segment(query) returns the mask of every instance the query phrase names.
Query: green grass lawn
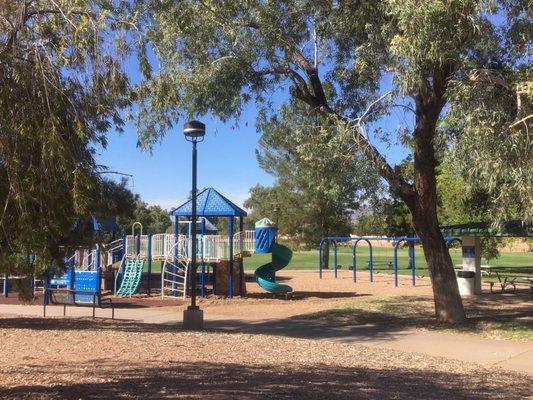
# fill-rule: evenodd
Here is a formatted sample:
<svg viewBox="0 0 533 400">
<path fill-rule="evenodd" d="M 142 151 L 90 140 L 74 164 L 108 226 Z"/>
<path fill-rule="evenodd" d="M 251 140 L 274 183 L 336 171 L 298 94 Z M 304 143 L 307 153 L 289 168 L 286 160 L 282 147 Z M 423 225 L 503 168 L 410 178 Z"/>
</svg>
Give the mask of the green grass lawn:
<svg viewBox="0 0 533 400">
<path fill-rule="evenodd" d="M 489 262 L 482 260 L 483 265 L 514 267 L 533 266 L 533 253 L 501 253 L 500 257 Z M 312 250 L 310 251 L 297 251 L 293 253 L 293 258 L 287 269 L 292 270 L 314 270 L 318 269 L 318 250 Z M 393 250 L 390 248 L 381 248 L 375 247 L 373 251 L 374 269 L 384 271 L 388 270 L 387 266 L 382 264 L 393 261 Z M 271 253 L 265 254 L 254 254 L 250 257 L 244 259 L 245 270 L 254 270 L 263 264 L 270 262 L 272 258 Z M 341 270 L 346 270 L 352 263 L 351 247 L 339 246 L 338 257 L 338 264 L 342 266 Z M 410 269 L 408 269 L 408 252 L 407 248 L 402 248 L 398 250 L 398 265 L 400 274 L 410 274 Z M 367 270 L 368 254 L 368 248 L 362 246 L 357 248 L 357 270 Z M 415 252 L 415 260 L 416 270 L 425 275 L 424 270 L 428 269 L 421 249 L 417 248 Z M 454 265 L 461 265 L 461 249 L 451 249 L 450 252 Z M 160 274 L 162 262 L 155 260 L 152 264 L 152 272 Z M 333 250 L 330 253 L 330 264 L 333 268 Z M 147 262 L 143 271 L 147 272 Z"/>
<path fill-rule="evenodd" d="M 489 262 L 482 260 L 483 265 L 516 267 L 529 266 L 533 266 L 533 254 L 529 253 L 501 253 L 500 257 Z M 310 251 L 297 251 L 293 253 L 293 258 L 287 269 L 294 270 L 301 270 L 318 269 L 318 250 L 312 250 Z M 379 248 L 377 247 L 373 249 L 373 255 L 374 269 L 381 270 L 387 270 L 388 268 L 386 264 L 393 261 L 393 250 L 390 248 Z M 255 254 L 244 260 L 245 270 L 253 270 L 263 264 L 271 261 L 271 254 Z M 351 248 L 343 246 L 339 246 L 338 257 L 338 264 L 344 269 L 348 269 L 352 264 L 352 259 Z M 398 250 L 398 263 L 399 273 L 406 274 L 410 274 L 410 269 L 408 269 L 408 252 L 407 248 L 402 248 Z M 358 270 L 366 270 L 369 257 L 368 252 L 368 248 L 362 246 L 357 248 L 356 258 Z M 416 269 L 420 271 L 427 270 L 427 266 L 422 249 L 417 248 L 415 252 L 415 263 Z M 461 249 L 451 249 L 450 252 L 454 265 L 461 265 Z M 333 268 L 333 251 L 330 251 L 330 264 Z"/>
</svg>

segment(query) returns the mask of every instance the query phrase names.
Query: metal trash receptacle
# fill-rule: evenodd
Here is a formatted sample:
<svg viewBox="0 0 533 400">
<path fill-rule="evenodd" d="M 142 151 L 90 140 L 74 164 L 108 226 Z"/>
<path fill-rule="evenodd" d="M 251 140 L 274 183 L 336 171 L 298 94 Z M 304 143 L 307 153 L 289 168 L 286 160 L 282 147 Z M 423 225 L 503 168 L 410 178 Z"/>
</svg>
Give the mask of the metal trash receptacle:
<svg viewBox="0 0 533 400">
<path fill-rule="evenodd" d="M 475 272 L 466 270 L 462 270 L 457 272 L 457 279 L 459 290 L 460 296 L 471 296 L 475 294 Z"/>
</svg>

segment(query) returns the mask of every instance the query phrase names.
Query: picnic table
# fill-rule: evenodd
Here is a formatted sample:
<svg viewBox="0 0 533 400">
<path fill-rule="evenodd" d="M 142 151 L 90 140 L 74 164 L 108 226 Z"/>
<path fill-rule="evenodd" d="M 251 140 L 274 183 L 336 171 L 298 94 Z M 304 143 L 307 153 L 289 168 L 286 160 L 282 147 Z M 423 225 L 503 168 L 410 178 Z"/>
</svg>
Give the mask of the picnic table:
<svg viewBox="0 0 533 400">
<path fill-rule="evenodd" d="M 494 285 L 499 285 L 502 294 L 508 287 L 512 287 L 514 293 L 516 293 L 517 286 L 525 286 L 529 291 L 529 295 L 533 297 L 533 268 L 525 267 L 521 268 L 511 267 L 501 267 L 481 266 L 482 274 L 488 277 L 495 277 L 498 281 L 490 280 L 483 281 L 489 284 L 491 293 L 494 293 Z"/>
</svg>

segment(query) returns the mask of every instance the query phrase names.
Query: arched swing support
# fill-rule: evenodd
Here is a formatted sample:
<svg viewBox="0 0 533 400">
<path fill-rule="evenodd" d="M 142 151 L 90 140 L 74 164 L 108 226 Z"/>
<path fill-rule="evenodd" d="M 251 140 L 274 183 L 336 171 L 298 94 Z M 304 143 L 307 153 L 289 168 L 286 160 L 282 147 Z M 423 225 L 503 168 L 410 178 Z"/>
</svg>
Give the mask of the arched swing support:
<svg viewBox="0 0 533 400">
<path fill-rule="evenodd" d="M 329 242 L 333 242 L 334 256 L 334 275 L 337 279 L 338 259 L 337 252 L 338 242 L 352 242 L 352 257 L 353 281 L 356 282 L 356 249 L 359 242 L 364 241 L 369 245 L 369 258 L 370 282 L 373 282 L 373 251 L 371 241 L 376 240 L 394 241 L 393 254 L 393 264 L 394 286 L 398 288 L 398 248 L 403 241 L 409 243 L 409 254 L 411 262 L 411 279 L 412 287 L 416 285 L 415 245 L 421 242 L 420 237 L 344 237 L 332 236 L 322 238 L 319 243 L 319 277 L 321 280 L 323 273 L 323 265 L 322 261 L 323 247 L 326 242 L 329 247 Z M 454 237 L 445 237 L 444 239 L 449 249 L 452 243 L 456 242 L 462 243 L 461 239 Z"/>
<path fill-rule="evenodd" d="M 369 258 L 370 280 L 373 283 L 373 251 L 372 249 L 371 238 L 357 237 L 323 237 L 319 243 L 319 278 L 321 279 L 323 275 L 323 265 L 322 261 L 323 247 L 326 242 L 329 247 L 330 241 L 333 245 L 334 254 L 333 257 L 334 277 L 338 278 L 338 242 L 352 242 L 352 261 L 353 281 L 356 282 L 356 272 L 357 268 L 356 261 L 356 249 L 359 241 L 363 240 L 369 245 Z"/>
<path fill-rule="evenodd" d="M 370 282 L 373 282 L 373 249 L 370 240 L 363 238 L 357 238 L 352 244 L 352 266 L 353 278 L 353 282 L 356 282 L 357 278 L 356 277 L 357 266 L 356 253 L 357 246 L 361 240 L 367 243 L 369 251 L 369 269 L 370 277 L 369 275 Z"/>
<path fill-rule="evenodd" d="M 395 241 L 394 250 L 393 260 L 394 276 L 394 286 L 398 288 L 398 249 L 401 243 L 404 242 L 408 243 L 409 247 L 409 257 L 411 264 L 411 282 L 412 286 L 416 286 L 416 276 L 415 253 L 415 244 L 421 240 L 418 238 L 399 238 Z"/>
</svg>

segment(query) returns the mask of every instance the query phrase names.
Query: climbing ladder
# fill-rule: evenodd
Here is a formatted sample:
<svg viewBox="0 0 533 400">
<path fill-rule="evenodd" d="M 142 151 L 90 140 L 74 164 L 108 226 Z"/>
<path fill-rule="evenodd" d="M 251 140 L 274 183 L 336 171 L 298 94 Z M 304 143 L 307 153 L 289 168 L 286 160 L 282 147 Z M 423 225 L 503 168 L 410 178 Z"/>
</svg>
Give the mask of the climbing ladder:
<svg viewBox="0 0 533 400">
<path fill-rule="evenodd" d="M 186 297 L 187 287 L 187 277 L 189 264 L 189 260 L 186 253 L 187 249 L 184 237 L 180 237 L 168 251 L 163 264 L 161 274 L 161 297 Z"/>
<path fill-rule="evenodd" d="M 136 293 L 139 289 L 140 284 L 143 270 L 144 266 L 144 260 L 140 259 L 125 259 L 124 268 L 122 274 L 122 280 L 119 288 L 116 292 L 116 296 L 122 297 L 131 296 Z"/>
</svg>

